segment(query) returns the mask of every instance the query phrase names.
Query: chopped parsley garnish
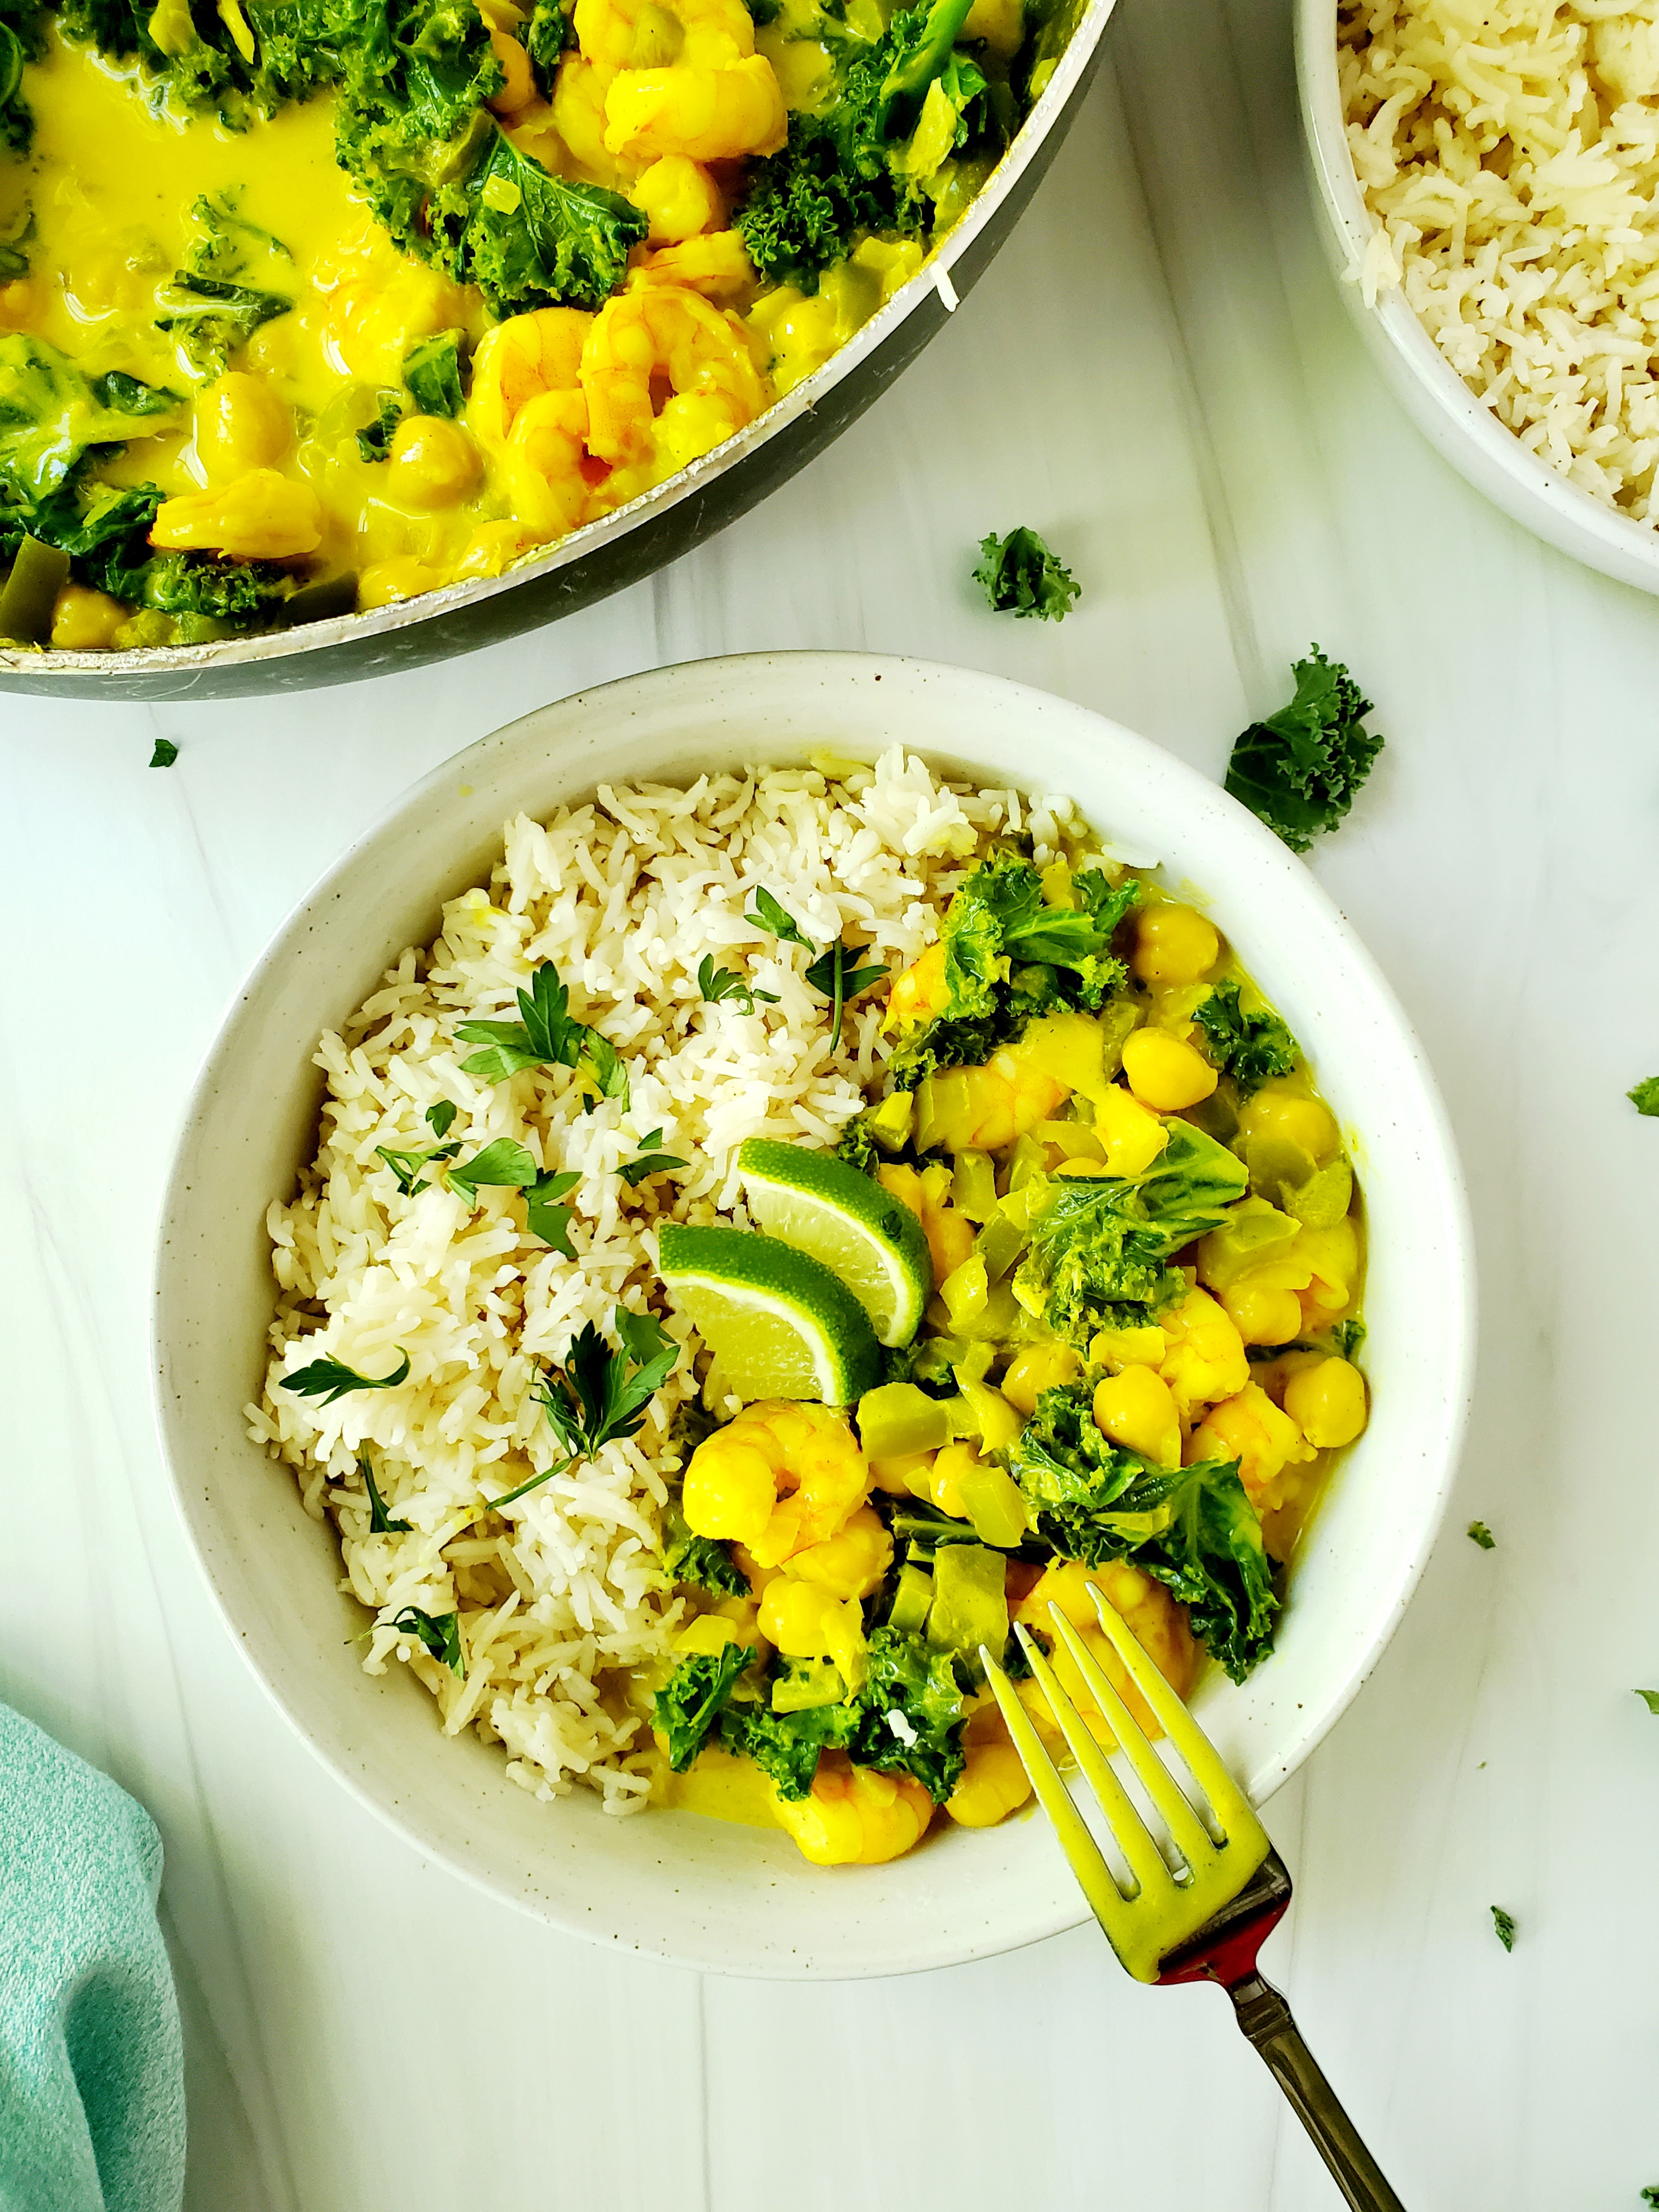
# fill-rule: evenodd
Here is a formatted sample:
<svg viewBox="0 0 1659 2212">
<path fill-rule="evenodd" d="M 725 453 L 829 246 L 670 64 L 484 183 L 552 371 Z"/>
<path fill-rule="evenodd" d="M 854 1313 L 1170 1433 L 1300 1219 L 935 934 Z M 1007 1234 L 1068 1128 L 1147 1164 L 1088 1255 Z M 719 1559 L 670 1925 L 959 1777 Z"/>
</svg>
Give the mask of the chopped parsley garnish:
<svg viewBox="0 0 1659 2212">
<path fill-rule="evenodd" d="M 422 1150 L 404 1150 L 382 1146 L 376 1146 L 377 1154 L 392 1170 L 401 1195 L 410 1196 L 428 1187 L 424 1176 L 424 1170 L 433 1163 L 452 1160 L 461 1149 L 458 1143 Z"/>
<path fill-rule="evenodd" d="M 444 1100 L 437 1103 L 427 1109 L 423 1117 L 435 1135 L 441 1139 L 444 1138 L 455 1120 L 458 1109 L 453 1102 Z"/>
<path fill-rule="evenodd" d="M 448 1667 L 458 1677 L 464 1678 L 465 1670 L 459 1635 L 458 1611 L 435 1617 L 411 1605 L 407 1605 L 386 1624 L 401 1632 L 416 1636 L 434 1659 Z"/>
<path fill-rule="evenodd" d="M 621 1346 L 613 1352 L 593 1322 L 588 1322 L 569 1346 L 561 1369 L 550 1369 L 536 1393 L 568 1458 L 489 1503 L 494 1509 L 517 1499 L 581 1458 L 593 1456 L 606 1443 L 632 1437 L 642 1425 L 647 1407 L 678 1360 L 679 1348 L 653 1316 L 635 1314 L 618 1304 L 613 1322 Z"/>
<path fill-rule="evenodd" d="M 450 1186 L 476 1203 L 479 1187 L 525 1188 L 536 1185 L 542 1175 L 528 1149 L 513 1139 L 493 1139 L 469 1161 L 448 1169 L 446 1176 Z"/>
<path fill-rule="evenodd" d="M 805 969 L 805 980 L 831 1002 L 832 1018 L 830 1047 L 833 1052 L 839 1044 L 845 1006 L 852 999 L 888 976 L 885 964 L 857 966 L 858 955 L 872 948 L 850 946 L 841 941 L 821 951 L 770 893 L 763 889 L 757 892 L 755 911 L 745 915 L 744 919 L 782 941 L 793 942 L 818 955 Z"/>
<path fill-rule="evenodd" d="M 1659 1077 L 1643 1079 L 1626 1095 L 1644 1116 L 1659 1116 Z"/>
<path fill-rule="evenodd" d="M 660 1172 L 685 1166 L 689 1164 L 680 1157 L 666 1152 L 647 1149 L 660 1145 L 664 1133 L 660 1126 L 646 1133 L 639 1141 L 646 1148 L 637 1158 L 621 1166 L 617 1171 L 629 1188 L 637 1188 L 641 1182 Z"/>
<path fill-rule="evenodd" d="M 358 1464 L 364 1480 L 370 1506 L 370 1534 L 410 1533 L 412 1524 L 405 1519 L 390 1517 L 375 1481 L 368 1452 L 365 1449 L 358 1454 Z"/>
<path fill-rule="evenodd" d="M 1018 617 L 1060 621 L 1080 597 L 1081 586 L 1034 531 L 1021 526 L 999 539 L 994 532 L 980 543 L 981 560 L 973 573 L 994 611 L 1012 612 Z"/>
<path fill-rule="evenodd" d="M 1506 1953 L 1513 1950 L 1517 1925 L 1513 1917 L 1502 1908 L 1495 1905 L 1490 1907 L 1495 1931 Z"/>
<path fill-rule="evenodd" d="M 1643 1699 L 1650 1713 L 1659 1716 L 1659 1690 L 1638 1688 L 1632 1692 Z"/>
<path fill-rule="evenodd" d="M 815 949 L 811 941 L 770 892 L 762 887 L 757 891 L 754 911 L 744 914 L 744 920 L 781 940 L 797 944 L 810 951 Z"/>
<path fill-rule="evenodd" d="M 706 955 L 699 965 L 697 979 L 702 999 L 709 1004 L 718 1004 L 730 999 L 742 1013 L 753 1013 L 757 1003 L 777 1004 L 777 995 L 756 989 L 737 971 L 715 967 L 713 955 Z"/>
<path fill-rule="evenodd" d="M 1487 1525 L 1480 1520 L 1469 1523 L 1466 1533 L 1469 1539 L 1484 1550 L 1490 1550 L 1495 1547 L 1495 1539 Z"/>
<path fill-rule="evenodd" d="M 309 1398 L 319 1398 L 324 1407 L 357 1390 L 386 1389 L 398 1387 L 406 1380 L 411 1369 L 409 1357 L 399 1346 L 400 1363 L 391 1374 L 380 1378 L 368 1377 L 343 1363 L 325 1356 L 280 1379 L 280 1388 Z"/>
<path fill-rule="evenodd" d="M 526 1213 L 529 1230 L 564 1257 L 574 1259 L 576 1255 L 568 1238 L 572 1208 L 561 1201 L 580 1183 L 580 1175 L 572 1170 L 545 1172 L 526 1188 Z"/>
<path fill-rule="evenodd" d="M 149 765 L 152 768 L 167 768 L 173 765 L 179 757 L 179 748 L 173 742 L 165 738 L 157 738 Z"/>
<path fill-rule="evenodd" d="M 1246 730 L 1235 742 L 1225 779 L 1225 790 L 1245 805 L 1293 851 L 1306 852 L 1315 835 L 1333 830 L 1347 813 L 1384 741 L 1362 727 L 1371 706 L 1342 665 L 1330 662 L 1316 645 L 1308 658 L 1293 663 L 1296 694 L 1288 706 Z"/>
<path fill-rule="evenodd" d="M 599 1032 L 568 1015 L 568 994 L 553 962 L 544 962 L 533 971 L 530 989 L 517 991 L 520 1021 L 469 1021 L 457 1025 L 456 1040 L 484 1047 L 462 1062 L 463 1072 L 492 1084 L 538 1066 L 586 1067 L 602 1097 L 619 1097 L 626 1111 L 629 1096 L 627 1073 L 614 1046 Z"/>
</svg>

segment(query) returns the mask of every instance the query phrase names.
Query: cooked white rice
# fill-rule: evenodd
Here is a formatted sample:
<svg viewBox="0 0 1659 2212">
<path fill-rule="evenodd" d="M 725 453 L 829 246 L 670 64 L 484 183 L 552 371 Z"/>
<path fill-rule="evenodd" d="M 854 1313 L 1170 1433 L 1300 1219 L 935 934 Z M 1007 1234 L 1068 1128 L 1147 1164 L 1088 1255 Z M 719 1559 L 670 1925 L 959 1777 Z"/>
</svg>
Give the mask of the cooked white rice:
<svg viewBox="0 0 1659 2212">
<path fill-rule="evenodd" d="M 619 1813 L 645 1802 L 659 1767 L 650 1734 L 628 1696 L 630 1671 L 660 1658 L 680 1609 L 659 1573 L 658 1511 L 678 1462 L 669 1427 L 696 1383 L 684 1358 L 638 1431 L 492 1516 L 485 1504 L 562 1457 L 532 1387 L 589 1320 L 609 1334 L 617 1302 L 642 1311 L 654 1290 L 657 1221 L 708 1218 L 738 1206 L 732 1154 L 753 1133 L 832 1144 L 884 1058 L 879 990 L 852 1006 L 833 1055 L 825 1002 L 803 979 L 810 954 L 769 937 L 743 918 L 764 887 L 821 946 L 844 932 L 899 968 L 930 942 L 951 891 L 993 833 L 1025 831 L 1040 862 L 1077 848 L 1071 805 L 945 786 L 896 747 L 875 767 L 704 778 L 690 790 L 612 788 L 544 823 L 516 817 L 489 884 L 450 902 L 435 945 L 407 950 L 342 1033 L 325 1036 L 316 1058 L 327 1079 L 319 1151 L 292 1204 L 273 1203 L 267 1216 L 279 1293 L 265 1396 L 248 1412 L 253 1436 L 295 1471 L 308 1512 L 337 1527 L 348 1589 L 374 1613 L 364 1668 L 405 1662 L 435 1698 L 447 1734 L 471 1726 L 507 1748 L 510 1775 L 544 1798 L 585 1781 Z M 517 1018 L 515 991 L 547 959 L 569 988 L 571 1013 L 602 1030 L 624 1056 L 632 1094 L 583 1114 L 574 1073 L 536 1070 L 489 1087 L 462 1073 L 458 1021 Z M 544 1169 L 577 1170 L 573 1263 L 527 1234 L 519 1194 L 482 1188 L 476 1207 L 436 1182 L 406 1198 L 376 1150 L 428 1147 L 428 1106 L 452 1100 L 463 1161 L 490 1139 L 517 1139 Z M 352 1393 L 329 1407 L 278 1389 L 282 1376 L 327 1355 L 372 1376 L 392 1371 L 402 1352 L 411 1364 L 404 1387 Z M 389 1625 L 404 1606 L 460 1618 L 464 1679 Z M 696 970 L 706 954 L 778 1000 L 750 1013 L 702 1001 Z M 630 1190 L 616 1171 L 656 1129 L 688 1168 Z M 374 1534 L 357 1455 L 366 1449 L 388 1510 L 410 1533 Z"/>
<path fill-rule="evenodd" d="M 1340 9 L 1340 70 L 1347 135 L 1361 190 L 1377 223 L 1359 277 L 1369 301 L 1396 284 L 1455 369 L 1528 447 L 1589 492 L 1644 522 L 1656 521 L 1655 464 L 1659 459 L 1659 23 L 1653 7 L 1598 4 L 1598 0 L 1381 0 Z"/>
</svg>

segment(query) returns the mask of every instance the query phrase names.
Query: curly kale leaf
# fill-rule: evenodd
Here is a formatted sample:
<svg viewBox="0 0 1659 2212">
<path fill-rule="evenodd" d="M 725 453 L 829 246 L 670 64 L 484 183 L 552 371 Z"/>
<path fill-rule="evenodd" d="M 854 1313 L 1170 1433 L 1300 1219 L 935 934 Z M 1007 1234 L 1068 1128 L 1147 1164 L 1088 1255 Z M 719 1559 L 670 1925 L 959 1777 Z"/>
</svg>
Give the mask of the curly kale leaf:
<svg viewBox="0 0 1659 2212">
<path fill-rule="evenodd" d="M 21 92 L 24 64 L 39 58 L 44 48 L 44 8 L 40 0 L 0 0 L 0 146 L 20 155 L 27 153 L 33 141 L 33 118 Z"/>
<path fill-rule="evenodd" d="M 1194 1018 L 1208 1042 L 1212 1059 L 1235 1079 L 1242 1096 L 1249 1097 L 1268 1079 L 1291 1074 L 1301 1059 L 1298 1046 L 1284 1022 L 1269 1009 L 1242 1010 L 1240 1005 L 1241 986 L 1237 980 L 1229 980 L 1214 985 L 1194 1010 Z"/>
<path fill-rule="evenodd" d="M 726 1542 L 695 1534 L 685 1521 L 678 1491 L 672 1492 L 663 1516 L 664 1569 L 673 1582 L 722 1596 L 746 1597 L 750 1594 L 748 1581 L 736 1563 Z"/>
<path fill-rule="evenodd" d="M 1174 1252 L 1224 1222 L 1227 1208 L 1245 1194 L 1247 1169 L 1230 1150 L 1189 1123 L 1172 1119 L 1165 1151 L 1136 1177 L 1073 1176 L 1047 1184 L 1030 1205 L 1029 1248 L 1013 1279 L 1016 1295 L 1028 1310 L 1042 1316 L 1049 1328 L 1082 1349 L 1098 1328 L 1145 1322 L 1147 1309 L 1156 1312 L 1185 1294 L 1185 1278 L 1167 1263 Z"/>
<path fill-rule="evenodd" d="M 465 332 L 453 328 L 421 341 L 405 355 L 403 363 L 404 383 L 416 410 L 423 414 L 453 419 L 459 416 L 465 405 L 466 387 L 463 356 Z"/>
<path fill-rule="evenodd" d="M 141 386 L 134 380 L 102 380 L 94 386 L 70 360 L 46 342 L 22 331 L 0 333 L 0 532 L 64 489 L 88 451 L 153 431 L 161 388 Z M 135 412 L 122 404 L 128 385 L 139 403 Z"/>
<path fill-rule="evenodd" d="M 1204 1462 L 1176 1468 L 1159 1468 L 1107 1442 L 1093 1420 L 1088 1387 L 1079 1383 L 1045 1392 L 1012 1452 L 1011 1465 L 1034 1515 L 1038 1533 L 1064 1556 L 1091 1566 L 1124 1558 L 1166 1586 L 1188 1609 L 1194 1632 L 1233 1680 L 1242 1681 L 1272 1647 L 1278 1603 L 1258 1515 L 1243 1486 L 1237 1462 Z"/>
<path fill-rule="evenodd" d="M 1296 694 L 1288 707 L 1244 731 L 1234 745 L 1225 779 L 1225 789 L 1251 810 L 1295 852 L 1306 852 L 1316 835 L 1334 830 L 1348 811 L 1384 742 L 1381 736 L 1369 734 L 1361 725 L 1372 707 L 1343 665 L 1330 662 L 1316 645 L 1308 658 L 1293 663 Z"/>
<path fill-rule="evenodd" d="M 933 1650 L 921 1638 L 880 1627 L 870 1635 L 865 1682 L 853 1697 L 839 1703 L 781 1714 L 763 1705 L 732 1705 L 722 1720 L 722 1743 L 753 1759 L 787 1799 L 799 1799 L 809 1791 L 820 1753 L 825 1748 L 847 1749 L 854 1765 L 914 1775 L 939 1802 L 948 1797 L 962 1771 L 963 1695 L 951 1654 Z"/>
<path fill-rule="evenodd" d="M 647 219 L 630 201 L 601 186 L 552 176 L 495 129 L 483 160 L 463 180 L 438 192 L 430 212 L 434 256 L 460 282 L 478 285 L 498 315 L 506 316 L 557 303 L 598 308 L 624 279 L 629 249 L 647 236 Z"/>
<path fill-rule="evenodd" d="M 559 58 L 568 47 L 574 46 L 574 0 L 536 0 L 530 21 L 520 34 L 532 68 L 538 89 L 544 99 L 550 99 Z"/>
<path fill-rule="evenodd" d="M 981 560 L 973 573 L 994 611 L 1010 611 L 1018 617 L 1062 620 L 1081 594 L 1081 586 L 1036 532 L 1021 526 L 999 540 L 994 532 L 980 543 Z"/>
<path fill-rule="evenodd" d="M 232 358 L 256 329 L 267 321 L 292 311 L 295 302 L 286 296 L 180 270 L 175 272 L 169 286 L 157 295 L 157 303 L 166 311 L 155 318 L 155 328 L 173 336 L 190 374 L 202 381 L 210 381 L 224 373 Z"/>
<path fill-rule="evenodd" d="M 727 1705 L 738 1678 L 755 1660 L 756 1649 L 729 1642 L 718 1654 L 693 1653 L 682 1659 L 653 1700 L 653 1725 L 666 1739 L 670 1765 L 676 1773 L 686 1772 Z"/>
</svg>

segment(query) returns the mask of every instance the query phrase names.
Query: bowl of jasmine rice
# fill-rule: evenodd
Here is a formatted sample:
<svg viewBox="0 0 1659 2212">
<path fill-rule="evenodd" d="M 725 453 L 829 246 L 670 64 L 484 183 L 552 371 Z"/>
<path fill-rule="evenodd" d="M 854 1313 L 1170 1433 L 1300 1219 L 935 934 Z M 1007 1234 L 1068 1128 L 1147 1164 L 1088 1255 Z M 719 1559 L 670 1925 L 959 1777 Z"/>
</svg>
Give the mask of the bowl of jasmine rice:
<svg viewBox="0 0 1659 2212">
<path fill-rule="evenodd" d="M 1366 7 L 1298 0 L 1297 44 L 1301 111 L 1323 246 L 1367 349 L 1406 411 L 1450 464 L 1515 520 L 1572 557 L 1644 591 L 1659 592 L 1655 470 L 1659 456 L 1654 239 L 1649 213 L 1659 167 L 1659 66 L 1641 9 L 1504 0 L 1474 16 L 1445 0 L 1392 0 Z"/>
<path fill-rule="evenodd" d="M 1049 900 L 1147 902 L 1236 960 L 1283 1018 L 1362 1195 L 1369 1425 L 1331 1462 L 1279 1575 L 1275 1633 L 1251 1666 L 1194 1671 L 1193 1708 L 1258 1802 L 1297 1767 L 1355 1693 L 1397 1623 L 1431 1543 L 1454 1468 L 1468 1392 L 1473 1285 L 1462 1183 L 1433 1081 L 1388 986 L 1301 862 L 1218 787 L 1127 730 L 1070 702 L 970 672 L 870 655 L 744 656 L 661 670 L 559 702 L 480 741 L 410 792 L 299 904 L 249 976 L 207 1054 L 182 1127 L 158 1233 L 152 1342 L 157 1418 L 181 1516 L 228 1630 L 280 1711 L 342 1781 L 412 1844 L 503 1901 L 608 1945 L 737 1974 L 834 1977 L 898 1972 L 994 1954 L 1076 1923 L 1080 1901 L 1045 1824 L 1021 1812 L 973 1832 L 940 1817 L 902 1857 L 823 1865 L 756 1800 L 684 1794 L 647 1685 L 724 1661 L 684 1588 L 697 1440 L 765 1413 L 679 1283 L 687 1240 L 733 1236 L 750 1256 L 777 1251 L 753 1163 L 828 1158 L 891 1104 L 896 1013 L 939 962 L 963 886 L 1030 869 Z M 772 1415 L 849 1435 L 890 1379 L 855 1304 L 846 1331 L 808 1311 L 826 1381 L 778 1389 Z M 1061 1151 L 1099 1153 L 1095 1125 L 1042 1123 Z M 910 1183 L 883 1178 L 928 1212 L 926 1132 Z M 917 1492 L 900 1504 L 925 1534 L 948 1518 Z"/>
</svg>

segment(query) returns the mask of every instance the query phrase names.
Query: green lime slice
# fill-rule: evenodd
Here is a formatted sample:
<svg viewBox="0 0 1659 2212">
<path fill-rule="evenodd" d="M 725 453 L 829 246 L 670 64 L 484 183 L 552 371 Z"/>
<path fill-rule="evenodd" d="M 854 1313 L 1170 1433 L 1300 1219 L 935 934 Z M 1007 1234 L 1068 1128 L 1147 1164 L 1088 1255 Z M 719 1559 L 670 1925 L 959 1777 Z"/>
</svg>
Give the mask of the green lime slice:
<svg viewBox="0 0 1659 2212">
<path fill-rule="evenodd" d="M 740 1146 L 737 1162 L 751 1214 L 764 1231 L 819 1261 L 851 1290 L 869 1316 L 879 1342 L 890 1347 L 907 1345 L 915 1334 L 933 1289 L 933 1268 L 922 1225 L 912 1211 L 868 1176 L 826 1153 L 799 1145 L 751 1138 Z"/>
<path fill-rule="evenodd" d="M 726 1388 L 745 1402 L 770 1398 L 811 1400 L 838 1407 L 851 1404 L 879 1381 L 883 1370 L 880 1352 L 865 1310 L 836 1276 L 808 1255 L 777 1240 L 728 1226 L 693 1226 L 669 1224 L 659 1231 L 659 1273 L 678 1307 L 688 1316 L 714 1355 Z"/>
</svg>

